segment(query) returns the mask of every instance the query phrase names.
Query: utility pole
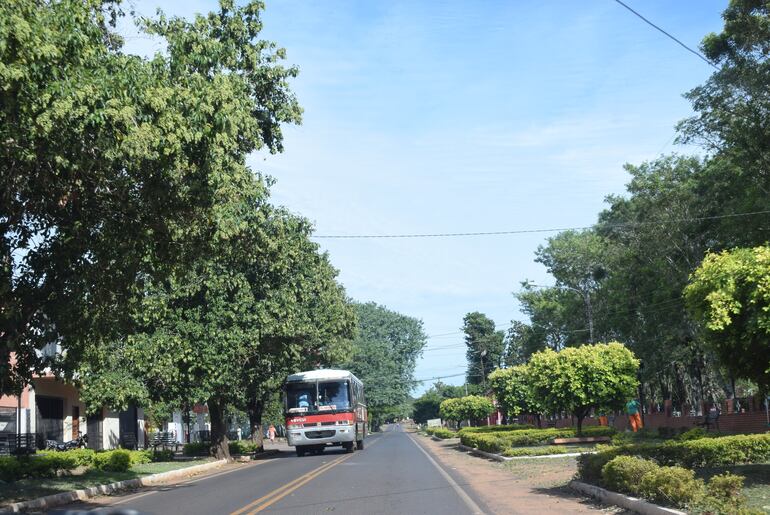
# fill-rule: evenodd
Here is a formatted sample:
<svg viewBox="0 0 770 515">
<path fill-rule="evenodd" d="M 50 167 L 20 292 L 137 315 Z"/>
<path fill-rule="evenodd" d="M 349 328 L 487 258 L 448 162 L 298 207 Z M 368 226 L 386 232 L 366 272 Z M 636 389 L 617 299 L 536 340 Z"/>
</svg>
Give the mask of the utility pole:
<svg viewBox="0 0 770 515">
<path fill-rule="evenodd" d="M 485 379 L 485 377 L 483 359 L 483 357 L 487 354 L 487 350 L 485 349 L 481 351 L 480 356 L 480 364 L 481 366 L 480 371 L 482 382 L 482 387 L 485 393 L 486 390 Z"/>
</svg>

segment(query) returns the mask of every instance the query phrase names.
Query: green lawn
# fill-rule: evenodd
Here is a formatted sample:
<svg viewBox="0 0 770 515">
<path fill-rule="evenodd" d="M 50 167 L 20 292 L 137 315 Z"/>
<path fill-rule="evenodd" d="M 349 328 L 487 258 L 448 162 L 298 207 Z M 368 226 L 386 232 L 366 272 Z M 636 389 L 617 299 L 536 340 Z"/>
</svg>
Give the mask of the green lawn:
<svg viewBox="0 0 770 515">
<path fill-rule="evenodd" d="M 74 476 L 50 478 L 26 479 L 9 483 L 0 483 L 0 505 L 37 498 L 43 496 L 115 482 L 197 465 L 212 461 L 208 458 L 180 462 L 161 462 L 135 465 L 127 472 L 109 472 L 94 470 L 90 470 L 80 476 Z"/>
<path fill-rule="evenodd" d="M 728 471 L 746 478 L 744 485 L 744 492 L 751 507 L 764 510 L 766 513 L 770 513 L 770 463 L 763 464 L 741 465 L 730 467 L 724 467 L 696 470 L 697 476 L 707 479 L 714 475 L 723 473 Z"/>
</svg>

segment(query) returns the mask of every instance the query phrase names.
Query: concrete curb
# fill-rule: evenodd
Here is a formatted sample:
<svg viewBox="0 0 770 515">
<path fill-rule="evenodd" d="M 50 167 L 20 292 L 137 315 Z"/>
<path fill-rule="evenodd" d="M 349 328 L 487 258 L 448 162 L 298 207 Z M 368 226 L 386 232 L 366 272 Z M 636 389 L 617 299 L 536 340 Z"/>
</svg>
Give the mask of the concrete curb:
<svg viewBox="0 0 770 515">
<path fill-rule="evenodd" d="M 598 451 L 588 451 L 584 452 L 578 452 L 557 454 L 541 455 L 529 456 L 525 456 L 507 457 L 512 460 L 525 459 L 552 459 L 566 457 L 575 457 L 579 456 L 583 454 L 594 454 Z"/>
<path fill-rule="evenodd" d="M 60 493 L 20 502 L 0 507 L 0 513 L 6 512 L 17 513 L 34 509 L 48 509 L 78 501 L 129 489 L 135 489 L 145 486 L 150 486 L 156 483 L 177 479 L 192 473 L 203 472 L 219 467 L 227 463 L 227 460 L 218 460 L 213 462 L 201 464 L 146 476 L 83 489 Z"/>
<path fill-rule="evenodd" d="M 513 460 L 514 458 L 502 456 L 502 455 L 491 453 L 474 448 L 466 446 L 462 444 L 458 444 L 458 448 L 464 451 L 479 455 L 499 462 L 504 462 Z"/>
<path fill-rule="evenodd" d="M 433 440 L 438 442 L 442 442 L 451 440 L 457 438 L 457 437 L 443 439 L 432 435 L 431 438 Z"/>
<path fill-rule="evenodd" d="M 573 480 L 568 484 L 571 488 L 581 493 L 595 498 L 606 504 L 612 504 L 632 511 L 644 515 L 687 515 L 686 512 L 660 506 L 653 504 L 641 499 L 631 497 L 618 493 L 609 491 L 600 487 Z"/>
</svg>

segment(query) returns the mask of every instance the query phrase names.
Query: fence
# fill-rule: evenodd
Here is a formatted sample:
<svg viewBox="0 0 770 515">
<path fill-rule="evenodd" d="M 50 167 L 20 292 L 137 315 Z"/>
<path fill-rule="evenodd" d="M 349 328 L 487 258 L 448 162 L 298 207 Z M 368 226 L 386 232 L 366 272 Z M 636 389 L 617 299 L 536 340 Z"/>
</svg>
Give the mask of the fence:
<svg viewBox="0 0 770 515">
<path fill-rule="evenodd" d="M 39 439 L 39 435 L 32 433 L 22 433 L 20 434 L 4 432 L 0 432 L 0 455 L 11 455 L 33 453 L 38 447 L 36 444 Z"/>
<path fill-rule="evenodd" d="M 717 405 L 710 403 L 696 407 L 683 404 L 679 410 L 675 408 L 670 400 L 664 401 L 663 405 L 653 405 L 645 406 L 644 413 L 644 424 L 646 428 L 655 429 L 659 428 L 688 429 L 693 428 L 704 421 L 706 413 L 714 407 L 718 407 L 720 411 L 718 426 L 720 432 L 729 433 L 761 433 L 770 430 L 764 404 L 761 398 L 755 397 L 735 400 L 729 399 Z M 576 426 L 576 418 L 569 416 L 558 416 L 549 418 L 544 417 L 542 421 L 543 426 L 562 427 Z M 630 428 L 628 417 L 623 413 L 609 414 L 610 424 L 618 430 L 622 431 Z M 584 419 L 583 426 L 589 426 L 598 425 L 598 417 L 591 416 Z M 529 423 L 535 423 L 533 418 Z"/>
</svg>

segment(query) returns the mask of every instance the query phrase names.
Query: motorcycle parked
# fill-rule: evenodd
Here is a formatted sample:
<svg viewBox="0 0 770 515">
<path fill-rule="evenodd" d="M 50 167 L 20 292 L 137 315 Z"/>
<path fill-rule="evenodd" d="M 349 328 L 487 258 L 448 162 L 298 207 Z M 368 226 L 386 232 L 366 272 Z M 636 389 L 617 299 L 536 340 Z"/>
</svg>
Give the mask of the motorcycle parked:
<svg viewBox="0 0 770 515">
<path fill-rule="evenodd" d="M 77 439 L 72 440 L 65 442 L 59 442 L 55 440 L 46 440 L 45 450 L 66 451 L 81 448 L 87 447 L 88 435 L 84 435 L 80 432 Z"/>
</svg>

